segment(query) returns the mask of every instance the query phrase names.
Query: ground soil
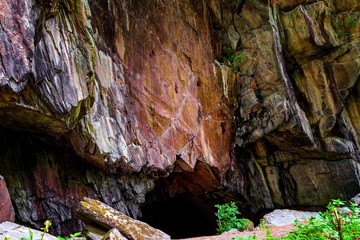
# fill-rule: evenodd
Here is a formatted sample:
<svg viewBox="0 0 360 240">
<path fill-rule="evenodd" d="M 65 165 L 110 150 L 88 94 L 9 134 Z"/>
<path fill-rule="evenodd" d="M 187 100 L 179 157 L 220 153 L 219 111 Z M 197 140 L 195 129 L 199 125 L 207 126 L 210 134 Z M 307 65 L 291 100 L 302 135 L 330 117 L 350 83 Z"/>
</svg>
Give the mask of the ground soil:
<svg viewBox="0 0 360 240">
<path fill-rule="evenodd" d="M 232 238 L 239 237 L 243 237 L 250 236 L 255 234 L 257 236 L 257 240 L 260 240 L 265 239 L 266 233 L 264 230 L 257 228 L 252 231 L 241 232 L 233 233 L 224 233 L 220 235 L 212 236 L 208 236 L 191 238 L 183 239 L 184 240 L 231 240 Z M 286 235 L 288 233 L 295 227 L 293 223 L 289 225 L 278 227 L 268 227 L 270 231 L 274 237 L 278 237 Z"/>
</svg>

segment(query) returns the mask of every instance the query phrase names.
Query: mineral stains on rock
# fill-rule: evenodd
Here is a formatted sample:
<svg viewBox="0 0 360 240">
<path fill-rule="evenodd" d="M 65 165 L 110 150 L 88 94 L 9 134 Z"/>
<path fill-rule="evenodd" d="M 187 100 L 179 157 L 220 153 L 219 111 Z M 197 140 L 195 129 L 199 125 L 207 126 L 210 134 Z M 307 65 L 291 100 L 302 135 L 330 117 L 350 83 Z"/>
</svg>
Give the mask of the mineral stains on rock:
<svg viewBox="0 0 360 240">
<path fill-rule="evenodd" d="M 211 203 L 233 200 L 251 213 L 266 209 L 304 205 L 321 205 L 336 197 L 349 198 L 360 191 L 359 174 L 359 95 L 360 43 L 359 2 L 355 0 L 291 1 L 234 0 L 230 1 L 192 1 L 188 0 L 130 1 L 100 0 L 42 1 L 0 0 L 0 124 L 1 128 L 0 162 L 0 174 L 5 177 L 18 221 L 40 227 L 45 219 L 51 219 L 58 227 L 55 231 L 67 233 L 82 226 L 74 219 L 75 207 L 84 195 L 100 200 L 136 218 L 141 216 L 140 206 L 168 200 L 188 193 L 192 198 Z"/>
</svg>

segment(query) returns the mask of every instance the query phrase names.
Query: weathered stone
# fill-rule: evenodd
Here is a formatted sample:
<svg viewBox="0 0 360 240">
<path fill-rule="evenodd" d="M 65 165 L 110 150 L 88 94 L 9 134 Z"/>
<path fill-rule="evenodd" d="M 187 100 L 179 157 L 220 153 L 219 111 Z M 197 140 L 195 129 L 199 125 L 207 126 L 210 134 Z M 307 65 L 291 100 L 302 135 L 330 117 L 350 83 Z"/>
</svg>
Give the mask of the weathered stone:
<svg viewBox="0 0 360 240">
<path fill-rule="evenodd" d="M 127 239 L 137 240 L 135 239 L 170 239 L 170 236 L 157 229 L 153 228 L 147 224 L 136 220 L 132 219 L 124 214 L 104 204 L 99 201 L 86 198 L 82 202 L 81 200 L 77 214 L 82 221 L 87 222 L 95 222 L 101 226 L 109 229 L 113 228 L 117 228 L 123 236 L 124 235 Z"/>
<path fill-rule="evenodd" d="M 1 41 L 0 46 L 1 61 L 0 68 L 0 87 L 6 86 L 14 92 L 18 93 L 23 90 L 28 81 L 34 50 L 35 20 L 34 1 L 0 1 L 0 17 L 1 21 L 0 36 Z"/>
<path fill-rule="evenodd" d="M 351 198 L 351 202 L 352 201 L 357 204 L 360 205 L 360 194 L 357 194 L 355 197 Z"/>
<path fill-rule="evenodd" d="M 238 44 L 240 37 L 239 33 L 236 32 L 234 25 L 231 25 L 229 28 L 228 32 L 229 40 L 230 40 L 232 49 L 235 50 L 237 49 Z"/>
<path fill-rule="evenodd" d="M 102 239 L 103 240 L 127 240 L 127 238 L 126 238 L 115 228 L 111 229 Z"/>
<path fill-rule="evenodd" d="M 300 62 L 305 62 L 304 57 L 312 56 L 320 53 L 323 48 L 331 48 L 339 45 L 339 41 L 331 23 L 331 9 L 321 1 L 305 6 L 305 7 L 301 5 L 297 7 L 292 11 L 286 12 L 281 15 L 282 24 L 286 34 L 288 48 L 292 55 Z M 321 16 L 322 20 L 318 18 Z"/>
<path fill-rule="evenodd" d="M 357 164 L 353 163 L 351 159 L 332 161 L 327 162 L 322 160 L 314 160 L 309 159 L 301 161 L 290 167 L 289 171 L 297 186 L 301 186 L 301 188 L 297 190 L 296 198 L 296 202 L 301 205 L 313 205 L 314 201 L 321 205 L 326 205 L 330 199 L 335 199 L 341 196 L 351 197 L 352 192 L 357 188 L 358 178 L 356 171 L 358 167 Z M 345 174 L 348 178 L 344 178 L 337 172 L 341 170 L 341 174 Z"/>
<path fill-rule="evenodd" d="M 320 133 L 323 137 L 327 135 L 331 130 L 334 126 L 336 121 L 336 115 L 342 110 L 342 105 L 336 92 L 331 92 L 331 81 L 328 76 L 324 62 L 319 60 L 315 60 L 308 63 L 302 66 L 304 74 L 304 78 L 297 80 L 297 84 L 305 96 L 309 99 L 310 107 L 312 112 L 310 120 L 311 124 L 317 123 L 319 126 Z"/>
<path fill-rule="evenodd" d="M 357 0 L 333 0 L 333 2 L 338 11 L 342 11 L 342 12 L 354 10 L 359 11 L 360 9 L 360 2 Z"/>
<path fill-rule="evenodd" d="M 0 223 L 0 236 L 4 237 L 9 236 L 11 240 L 12 239 L 31 238 L 29 235 L 29 228 L 15 223 L 9 222 L 5 221 L 7 222 Z M 56 240 L 58 239 L 58 238 L 48 233 L 43 234 L 43 232 L 38 230 L 32 229 L 31 229 L 33 236 L 34 239 Z"/>
<path fill-rule="evenodd" d="M 301 4 L 303 4 L 315 2 L 318 0 L 294 0 L 290 1 L 284 0 L 272 0 L 272 4 L 273 2 L 275 6 L 276 5 L 279 6 L 280 9 L 290 9 L 300 5 Z"/>
<path fill-rule="evenodd" d="M 95 197 L 135 218 L 141 216 L 140 205 L 147 201 L 164 201 L 182 194 L 194 195 L 208 204 L 222 196 L 240 201 L 244 207 L 254 212 L 279 206 L 322 205 L 341 194 L 348 197 L 360 192 L 359 175 L 360 123 L 359 40 L 360 24 L 353 20 L 359 19 L 359 5 L 356 0 L 234 1 L 181 1 L 177 0 L 155 1 L 40 1 L 0 0 L 0 87 L 0 127 L 15 130 L 0 135 L 0 173 L 6 178 L 17 216 L 21 222 L 40 227 L 45 219 L 54 219 L 55 232 L 67 234 L 83 226 L 74 219 L 75 207 L 83 196 Z M 224 49 L 235 48 L 233 56 L 224 56 Z M 226 62 L 235 55 L 243 57 L 242 61 Z M 144 196 L 155 187 L 153 197 Z"/>
<path fill-rule="evenodd" d="M 0 223 L 7 221 L 9 221 L 13 222 L 15 219 L 15 215 L 14 211 L 8 191 L 6 185 L 4 178 L 1 175 L 0 178 L 0 203 L 1 201 L 0 210 Z"/>
<path fill-rule="evenodd" d="M 317 212 L 312 212 L 300 211 L 285 209 L 275 209 L 275 210 L 271 212 L 264 215 L 263 218 L 265 222 L 265 225 L 270 226 L 283 226 L 287 225 L 292 224 L 297 220 L 299 221 L 310 218 L 319 213 Z"/>
<path fill-rule="evenodd" d="M 236 30 L 240 35 L 250 30 L 251 29 L 247 22 L 242 18 L 238 15 L 235 15 L 234 18 L 234 25 L 236 29 Z"/>
<path fill-rule="evenodd" d="M 256 29 L 260 28 L 262 23 L 262 19 L 256 12 L 252 11 L 251 5 L 250 7 L 249 4 L 245 4 L 243 7 L 241 12 L 240 15 L 252 29 Z"/>
<path fill-rule="evenodd" d="M 43 226 L 44 220 L 51 219 L 53 225 L 51 231 L 56 235 L 67 236 L 76 231 L 81 231 L 83 226 L 75 217 L 76 208 L 83 197 L 95 198 L 135 218 L 141 216 L 139 205 L 145 201 L 145 194 L 154 187 L 154 180 L 133 175 L 129 176 L 119 173 L 110 173 L 94 167 L 90 167 L 83 161 L 61 147 L 61 140 L 52 139 L 51 143 L 19 132 L 6 132 L 0 131 L 0 171 L 8 183 L 8 188 L 18 220 L 35 226 L 39 229 Z M 16 151 L 11 151 L 12 146 L 16 146 Z"/>
</svg>

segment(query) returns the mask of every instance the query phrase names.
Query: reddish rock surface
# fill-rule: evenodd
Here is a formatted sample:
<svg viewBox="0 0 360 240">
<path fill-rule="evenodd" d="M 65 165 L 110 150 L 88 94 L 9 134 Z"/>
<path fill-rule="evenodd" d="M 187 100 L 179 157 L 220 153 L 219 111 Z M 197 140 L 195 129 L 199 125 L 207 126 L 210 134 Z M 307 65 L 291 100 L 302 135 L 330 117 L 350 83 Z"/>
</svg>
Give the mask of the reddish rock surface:
<svg viewBox="0 0 360 240">
<path fill-rule="evenodd" d="M 182 194 L 187 194 L 206 203 L 209 210 L 216 203 L 235 199 L 242 209 L 250 213 L 277 207 L 310 206 L 324 205 L 332 198 L 349 198 L 360 192 L 359 175 L 360 124 L 359 37 L 359 0 L 331 0 L 223 1 L 160 0 L 156 1 L 74 0 L 64 1 L 0 0 L 0 143 L 0 173 L 6 178 L 17 216 L 21 222 L 41 226 L 45 219 L 52 218 L 61 229 L 81 228 L 81 223 L 74 219 L 74 209 L 82 196 L 92 196 L 120 209 L 134 217 L 139 217 L 147 194 L 148 203 L 166 201 Z"/>
<path fill-rule="evenodd" d="M 5 180 L 1 175 L 0 177 L 0 223 L 4 222 L 5 221 L 9 221 L 13 222 L 15 219 L 15 215 L 11 200 L 6 185 Z"/>
<path fill-rule="evenodd" d="M 219 235 L 198 237 L 192 238 L 188 238 L 185 240 L 228 240 L 237 237 L 244 237 L 256 235 L 257 236 L 257 240 L 261 240 L 266 239 L 266 231 L 260 229 L 252 231 L 247 232 L 231 233 L 227 234 L 227 233 Z M 288 226 L 276 227 L 269 227 L 270 233 L 271 231 L 272 236 L 276 237 L 280 237 L 285 235 L 289 233 L 295 226 L 293 225 L 286 225 Z"/>
</svg>

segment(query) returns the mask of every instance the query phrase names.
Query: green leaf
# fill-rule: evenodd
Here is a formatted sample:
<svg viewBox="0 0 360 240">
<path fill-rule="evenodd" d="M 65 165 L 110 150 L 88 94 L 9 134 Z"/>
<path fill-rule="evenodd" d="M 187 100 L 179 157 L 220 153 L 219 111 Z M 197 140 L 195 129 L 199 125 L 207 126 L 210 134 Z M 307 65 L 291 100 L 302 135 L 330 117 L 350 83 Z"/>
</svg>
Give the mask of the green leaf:
<svg viewBox="0 0 360 240">
<path fill-rule="evenodd" d="M 81 232 L 77 232 L 69 235 L 71 236 L 69 237 L 73 238 L 81 236 Z"/>
<path fill-rule="evenodd" d="M 33 240 L 33 233 L 31 229 L 29 229 L 29 232 L 30 240 Z"/>
</svg>

